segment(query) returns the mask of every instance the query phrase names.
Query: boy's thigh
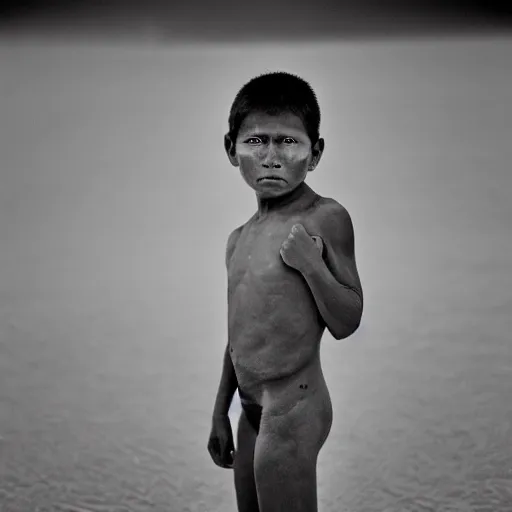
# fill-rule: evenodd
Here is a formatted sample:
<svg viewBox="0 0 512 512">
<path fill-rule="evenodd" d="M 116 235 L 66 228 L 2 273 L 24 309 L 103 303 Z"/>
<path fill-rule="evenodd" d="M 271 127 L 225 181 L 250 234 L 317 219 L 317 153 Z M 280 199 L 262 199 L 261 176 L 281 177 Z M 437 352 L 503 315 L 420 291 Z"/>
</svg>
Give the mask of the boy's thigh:
<svg viewBox="0 0 512 512">
<path fill-rule="evenodd" d="M 332 421 L 332 407 L 326 387 L 319 387 L 316 392 L 287 393 L 267 402 L 262 415 L 259 432 L 255 445 L 254 460 L 254 469 L 260 512 L 272 512 L 282 510 L 292 510 L 296 512 L 313 512 L 317 510 L 316 468 L 318 455 L 329 433 Z"/>
<path fill-rule="evenodd" d="M 289 413 L 277 415 L 263 414 L 259 434 L 256 440 L 254 455 L 255 470 L 272 465 L 290 474 L 297 472 L 308 472 L 310 468 L 316 467 L 317 456 L 322 446 L 327 433 L 330 428 L 330 423 L 323 421 L 321 417 L 304 414 L 298 414 L 298 411 L 290 411 Z"/>
<path fill-rule="evenodd" d="M 254 472 L 254 455 L 257 433 L 249 421 L 244 411 L 242 411 L 239 421 L 237 435 L 237 449 L 234 461 L 234 476 L 237 504 L 239 512 L 259 512 L 257 495 Z"/>
<path fill-rule="evenodd" d="M 291 431 L 288 438 L 284 438 L 264 429 L 260 429 L 255 448 L 254 459 L 254 471 L 260 512 L 270 512 L 286 510 L 297 512 L 315 512 L 317 507 L 316 470 L 317 457 L 319 450 L 318 443 L 300 443 L 301 436 Z"/>
<path fill-rule="evenodd" d="M 300 462 L 304 458 L 306 462 L 311 460 L 316 463 L 316 458 L 330 431 L 332 423 L 332 406 L 328 392 L 317 393 L 313 396 L 304 396 L 295 401 L 288 403 L 282 401 L 269 404 L 262 415 L 258 440 L 256 448 L 258 456 L 262 457 L 266 454 L 271 453 L 282 452 L 284 457 L 294 455 Z"/>
</svg>

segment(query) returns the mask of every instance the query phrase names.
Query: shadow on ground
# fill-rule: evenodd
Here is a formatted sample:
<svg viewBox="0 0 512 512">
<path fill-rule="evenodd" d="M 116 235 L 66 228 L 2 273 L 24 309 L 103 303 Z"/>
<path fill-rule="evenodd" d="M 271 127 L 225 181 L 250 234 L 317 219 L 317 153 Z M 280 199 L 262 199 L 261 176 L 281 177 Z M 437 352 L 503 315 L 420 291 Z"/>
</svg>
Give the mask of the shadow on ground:
<svg viewBox="0 0 512 512">
<path fill-rule="evenodd" d="M 430 0 L 392 1 L 362 0 L 353 3 L 348 0 L 279 0 L 260 0 L 254 3 L 229 0 L 208 1 L 204 0 L 171 1 L 153 0 L 141 1 L 104 0 L 46 1 L 28 0 L 21 2 L 10 0 L 1 9 L 0 34 L 19 34 L 32 33 L 62 37 L 118 38 L 131 40 L 150 39 L 190 42 L 278 41 L 339 40 L 339 39 L 426 36 L 505 32 L 512 32 L 512 9 L 508 1 L 500 0 L 473 2 Z"/>
</svg>

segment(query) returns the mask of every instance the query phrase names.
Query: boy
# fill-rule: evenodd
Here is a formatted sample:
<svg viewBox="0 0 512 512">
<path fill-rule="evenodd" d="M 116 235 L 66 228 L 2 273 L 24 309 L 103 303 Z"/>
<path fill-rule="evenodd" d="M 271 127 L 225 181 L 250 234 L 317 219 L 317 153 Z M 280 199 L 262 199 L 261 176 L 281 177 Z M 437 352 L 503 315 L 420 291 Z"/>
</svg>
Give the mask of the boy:
<svg viewBox="0 0 512 512">
<path fill-rule="evenodd" d="M 229 131 L 225 136 L 225 148 L 232 166 L 239 167 L 243 178 L 256 194 L 258 210 L 246 223 L 233 231 L 228 238 L 226 256 L 228 279 L 228 342 L 225 350 L 222 375 L 214 408 L 208 450 L 214 462 L 220 467 L 233 468 L 238 512 L 317 512 L 316 470 L 317 456 L 329 433 L 332 421 L 331 401 L 321 368 L 319 353 L 320 340 L 326 326 L 337 341 L 350 336 L 359 326 L 363 305 L 363 297 L 355 261 L 353 226 L 348 212 L 335 200 L 318 196 L 303 180 L 319 164 L 325 141 L 319 137 L 320 112 L 315 94 L 307 82 L 292 74 L 278 72 L 260 75 L 244 85 L 235 98 L 229 116 Z M 238 426 L 236 455 L 228 412 L 236 388 L 241 398 L 242 410 Z"/>
</svg>

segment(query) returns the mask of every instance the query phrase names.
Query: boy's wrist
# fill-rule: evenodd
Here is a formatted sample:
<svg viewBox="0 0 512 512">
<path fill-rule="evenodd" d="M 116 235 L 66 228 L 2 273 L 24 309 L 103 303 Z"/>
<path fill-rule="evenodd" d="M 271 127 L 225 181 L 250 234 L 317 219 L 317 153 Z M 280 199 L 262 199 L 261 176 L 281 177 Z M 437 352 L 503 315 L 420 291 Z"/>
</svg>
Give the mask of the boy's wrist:
<svg viewBox="0 0 512 512">
<path fill-rule="evenodd" d="M 300 270 L 304 277 L 308 277 L 317 273 L 320 271 L 323 260 L 320 258 L 316 258 L 307 261 L 303 264 Z"/>
</svg>

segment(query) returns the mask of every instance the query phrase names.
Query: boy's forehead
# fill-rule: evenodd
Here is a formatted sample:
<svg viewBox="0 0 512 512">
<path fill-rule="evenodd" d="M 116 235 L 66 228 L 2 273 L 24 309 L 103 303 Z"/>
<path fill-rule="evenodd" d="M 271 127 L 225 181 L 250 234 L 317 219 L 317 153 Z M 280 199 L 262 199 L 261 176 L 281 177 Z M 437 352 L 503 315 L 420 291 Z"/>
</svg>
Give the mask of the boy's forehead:
<svg viewBox="0 0 512 512">
<path fill-rule="evenodd" d="M 280 132 L 285 131 L 299 133 L 306 133 L 305 127 L 300 117 L 299 117 L 291 112 L 287 112 L 274 115 L 261 112 L 251 112 L 243 121 L 240 128 L 240 132 L 258 132 L 262 133 L 271 132 Z"/>
</svg>

